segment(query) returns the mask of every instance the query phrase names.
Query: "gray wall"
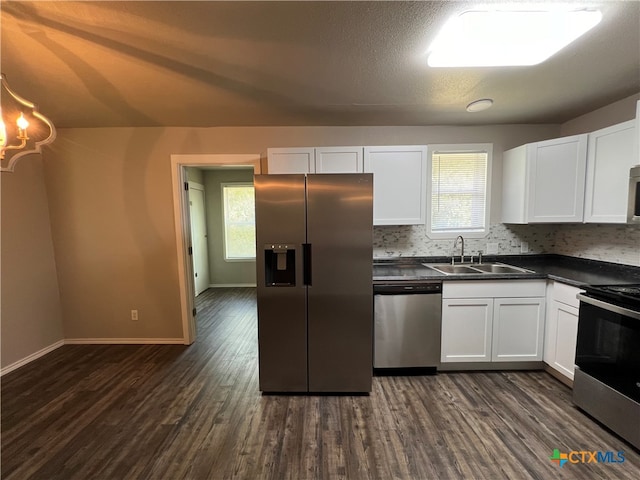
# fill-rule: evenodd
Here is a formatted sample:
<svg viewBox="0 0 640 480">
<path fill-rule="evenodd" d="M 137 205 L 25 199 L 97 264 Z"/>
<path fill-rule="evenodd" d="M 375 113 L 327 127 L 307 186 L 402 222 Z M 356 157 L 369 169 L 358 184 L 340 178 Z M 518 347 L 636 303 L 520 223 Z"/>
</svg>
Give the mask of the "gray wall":
<svg viewBox="0 0 640 480">
<path fill-rule="evenodd" d="M 186 176 L 188 182 L 194 182 L 199 184 L 204 185 L 204 174 L 202 170 L 198 168 L 192 167 L 186 167 Z"/>
<path fill-rule="evenodd" d="M 314 127 L 112 128 L 59 129 L 56 143 L 44 151 L 44 180 L 38 156 L 22 158 L 14 174 L 2 174 L 2 367 L 6 366 L 58 341 L 64 338 L 180 338 L 182 333 L 170 163 L 170 154 L 266 153 L 267 147 L 351 145 L 374 145 L 493 142 L 494 152 L 492 223 L 498 224 L 500 199 L 494 186 L 501 184 L 501 152 L 524 143 L 567 135 L 586 128 L 591 130 L 629 119 L 633 108 L 631 100 L 562 125 L 504 125 L 480 127 Z M 589 236 L 598 230 L 597 226 L 567 226 L 541 231 L 532 226 L 522 226 L 511 238 L 527 237 L 546 246 L 548 239 L 536 240 L 541 235 L 554 236 L 552 249 L 565 250 L 554 244 L 560 229 L 563 245 L 578 246 L 571 253 L 581 256 L 602 255 L 575 241 L 587 228 Z M 623 247 L 637 250 L 637 233 L 632 232 Z M 388 237 L 396 251 L 404 248 L 403 239 Z M 132 323 L 129 311 L 135 307 L 139 310 L 140 320 Z M 629 233 L 624 228 L 618 237 L 627 238 Z M 426 240 L 424 236 L 415 236 L 416 242 Z"/>
<path fill-rule="evenodd" d="M 615 124 L 634 119 L 636 114 L 636 105 L 638 100 L 640 100 L 640 93 L 638 93 L 589 113 L 576 118 L 561 125 L 560 132 L 561 136 L 568 136 L 572 135 L 592 132 Z"/>
<path fill-rule="evenodd" d="M 59 290 L 50 223 L 51 222 L 44 181 L 42 159 L 37 155 L 29 155 L 19 160 L 13 173 L 4 172 L 0 175 L 1 183 L 1 288 L 1 357 L 0 368 L 4 369 L 33 354 L 58 344 L 64 339 Z M 57 246 L 59 254 L 72 261 L 74 254 L 72 245 L 61 244 Z M 73 226 L 81 233 L 82 224 Z M 83 314 L 89 318 L 92 312 L 88 310 Z M 47 159 L 49 151 L 42 155 Z"/>
<path fill-rule="evenodd" d="M 210 284 L 214 286 L 243 285 L 256 285 L 256 261 L 226 261 L 224 257 L 223 226 L 222 183 L 239 182 L 253 183 L 253 169 L 225 169 L 204 170 L 204 177 L 208 242 Z"/>
<path fill-rule="evenodd" d="M 48 150 L 45 174 L 63 317 L 66 338 L 178 339 L 182 337 L 181 311 L 170 160 L 172 154 L 265 154 L 268 147 L 300 146 L 425 144 L 434 143 L 493 143 L 496 154 L 493 172 L 493 186 L 501 182 L 501 151 L 528 142 L 559 136 L 559 125 L 507 125 L 503 126 L 441 127 L 234 127 L 200 128 L 175 127 L 59 129 L 55 147 Z M 138 309 L 140 319 L 134 323 L 130 318 L 130 309 Z M 493 203 L 499 209 L 500 196 L 494 194 Z"/>
</svg>

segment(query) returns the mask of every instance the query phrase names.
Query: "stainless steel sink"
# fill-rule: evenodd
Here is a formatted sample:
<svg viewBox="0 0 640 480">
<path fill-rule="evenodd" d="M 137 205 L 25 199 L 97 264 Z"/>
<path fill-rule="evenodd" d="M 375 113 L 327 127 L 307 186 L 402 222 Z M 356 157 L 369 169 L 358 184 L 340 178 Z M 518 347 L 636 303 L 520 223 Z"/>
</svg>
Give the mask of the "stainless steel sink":
<svg viewBox="0 0 640 480">
<path fill-rule="evenodd" d="M 455 265 L 447 264 L 430 264 L 424 263 L 423 265 L 446 275 L 457 274 L 475 274 L 475 275 L 487 273 L 488 274 L 510 274 L 531 273 L 535 273 L 530 270 L 500 263 L 474 264 L 459 264 Z"/>
<path fill-rule="evenodd" d="M 442 264 L 440 265 L 422 264 L 428 267 L 438 271 L 445 274 L 474 274 L 485 273 L 466 265 L 458 265 Z"/>
<path fill-rule="evenodd" d="M 533 273 L 532 271 L 528 270 L 522 268 L 509 265 L 501 264 L 479 264 L 471 266 L 473 268 L 488 273 L 501 273 L 505 274 L 520 273 Z"/>
</svg>

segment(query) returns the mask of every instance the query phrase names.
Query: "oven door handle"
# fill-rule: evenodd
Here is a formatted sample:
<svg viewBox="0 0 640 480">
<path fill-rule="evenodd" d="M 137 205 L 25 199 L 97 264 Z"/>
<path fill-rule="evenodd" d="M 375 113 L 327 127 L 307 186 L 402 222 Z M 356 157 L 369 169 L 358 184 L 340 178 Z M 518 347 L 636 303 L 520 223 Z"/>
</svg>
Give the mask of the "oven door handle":
<svg viewBox="0 0 640 480">
<path fill-rule="evenodd" d="M 632 310 L 616 305 L 590 297 L 589 297 L 581 293 L 577 295 L 578 299 L 583 302 L 603 309 L 608 311 L 629 317 L 640 321 L 640 312 Z"/>
</svg>

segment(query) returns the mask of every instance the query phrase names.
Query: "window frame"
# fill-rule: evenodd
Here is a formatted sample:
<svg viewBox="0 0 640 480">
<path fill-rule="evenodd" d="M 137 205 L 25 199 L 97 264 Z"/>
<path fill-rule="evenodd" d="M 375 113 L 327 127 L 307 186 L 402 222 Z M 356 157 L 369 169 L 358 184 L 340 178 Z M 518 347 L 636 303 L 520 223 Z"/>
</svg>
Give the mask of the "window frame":
<svg viewBox="0 0 640 480">
<path fill-rule="evenodd" d="M 250 187 L 254 188 L 253 182 L 223 182 L 220 184 L 221 200 L 222 233 L 223 247 L 223 257 L 225 262 L 255 262 L 257 251 L 254 251 L 254 257 L 229 257 L 227 253 L 227 220 L 226 211 L 227 213 L 225 190 L 228 187 Z M 255 219 L 254 221 L 254 234 L 255 232 Z M 255 199 L 254 201 L 254 209 L 255 207 Z"/>
<path fill-rule="evenodd" d="M 433 144 L 428 146 L 427 163 L 428 178 L 426 187 L 427 195 L 426 222 L 425 228 L 427 236 L 432 239 L 453 239 L 460 235 L 466 238 L 485 238 L 489 235 L 490 225 L 491 192 L 492 176 L 493 150 L 493 143 L 474 143 L 472 144 Z M 445 232 L 432 231 L 432 213 L 433 154 L 436 153 L 466 153 L 483 152 L 487 154 L 487 161 L 486 182 L 484 231 L 472 231 L 464 229 L 453 230 Z"/>
</svg>

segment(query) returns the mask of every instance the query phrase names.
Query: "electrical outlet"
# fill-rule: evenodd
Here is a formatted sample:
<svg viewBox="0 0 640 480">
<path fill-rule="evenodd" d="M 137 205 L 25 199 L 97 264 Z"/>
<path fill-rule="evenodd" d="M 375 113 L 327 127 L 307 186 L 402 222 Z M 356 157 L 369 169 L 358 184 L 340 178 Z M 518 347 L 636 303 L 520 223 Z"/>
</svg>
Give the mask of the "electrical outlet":
<svg viewBox="0 0 640 480">
<path fill-rule="evenodd" d="M 499 244 L 497 243 L 487 243 L 486 255 L 487 254 L 497 254 L 498 252 L 498 248 Z"/>
<path fill-rule="evenodd" d="M 529 251 L 529 247 L 528 242 L 521 242 L 521 253 L 528 253 Z"/>
<path fill-rule="evenodd" d="M 131 320 L 133 321 L 137 321 L 138 319 L 138 310 L 131 310 Z"/>
</svg>

